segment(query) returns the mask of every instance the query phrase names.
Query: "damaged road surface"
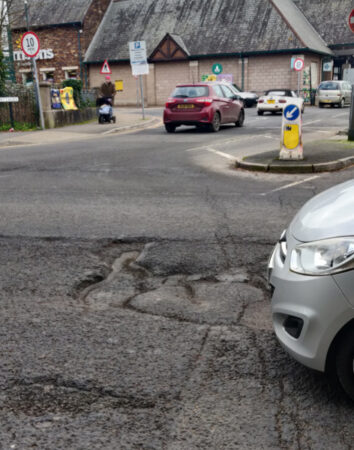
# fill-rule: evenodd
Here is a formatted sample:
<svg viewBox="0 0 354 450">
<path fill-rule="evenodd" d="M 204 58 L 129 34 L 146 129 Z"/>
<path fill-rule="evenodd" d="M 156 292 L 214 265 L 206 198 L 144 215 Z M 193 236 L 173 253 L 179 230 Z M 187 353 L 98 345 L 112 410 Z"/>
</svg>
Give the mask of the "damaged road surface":
<svg viewBox="0 0 354 450">
<path fill-rule="evenodd" d="M 308 182 L 305 176 L 250 174 L 234 171 L 216 155 L 201 150 L 210 142 L 227 152 L 225 139 L 235 147 L 240 134 L 247 142 L 247 127 L 239 131 L 230 126 L 217 136 L 193 131 L 167 136 L 160 129 L 65 146 L 2 150 L 0 184 L 2 199 L 0 206 L 0 345 L 0 449 L 93 450 L 141 449 L 158 450 L 234 449 L 350 449 L 354 439 L 352 405 L 329 386 L 326 378 L 297 364 L 280 347 L 271 328 L 270 299 L 265 277 L 266 264 L 273 245 L 294 212 L 307 199 L 345 175 L 335 174 Z M 297 190 L 277 190 L 298 180 Z"/>
</svg>

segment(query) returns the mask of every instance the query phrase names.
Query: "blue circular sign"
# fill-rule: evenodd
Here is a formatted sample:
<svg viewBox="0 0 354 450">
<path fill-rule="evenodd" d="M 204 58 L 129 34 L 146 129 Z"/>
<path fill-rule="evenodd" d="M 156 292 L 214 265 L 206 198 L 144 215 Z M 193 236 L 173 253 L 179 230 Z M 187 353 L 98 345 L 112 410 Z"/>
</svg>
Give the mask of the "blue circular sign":
<svg viewBox="0 0 354 450">
<path fill-rule="evenodd" d="M 284 118 L 290 121 L 296 120 L 299 116 L 300 114 L 300 110 L 298 106 L 293 104 L 291 104 L 286 106 L 283 112 Z"/>
</svg>

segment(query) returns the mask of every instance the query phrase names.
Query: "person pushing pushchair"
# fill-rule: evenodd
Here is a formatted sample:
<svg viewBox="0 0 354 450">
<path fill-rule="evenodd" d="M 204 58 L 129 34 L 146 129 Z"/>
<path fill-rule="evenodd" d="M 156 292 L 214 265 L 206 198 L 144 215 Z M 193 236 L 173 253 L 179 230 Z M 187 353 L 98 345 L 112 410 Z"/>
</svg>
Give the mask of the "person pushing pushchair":
<svg viewBox="0 0 354 450">
<path fill-rule="evenodd" d="M 114 98 L 116 91 L 115 87 L 111 80 L 110 76 L 107 75 L 105 82 L 101 84 L 100 91 L 100 97 L 96 100 L 96 105 L 99 109 L 98 111 L 99 123 L 111 122 L 116 123 L 116 118 L 113 114 L 113 110 Z"/>
</svg>

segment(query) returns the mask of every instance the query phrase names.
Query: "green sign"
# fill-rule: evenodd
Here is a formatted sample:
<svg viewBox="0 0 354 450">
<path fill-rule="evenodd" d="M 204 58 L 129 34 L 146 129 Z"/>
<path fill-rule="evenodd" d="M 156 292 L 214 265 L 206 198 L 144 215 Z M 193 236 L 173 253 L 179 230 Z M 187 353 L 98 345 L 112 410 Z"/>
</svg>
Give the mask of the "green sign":
<svg viewBox="0 0 354 450">
<path fill-rule="evenodd" d="M 222 65 L 219 63 L 215 63 L 212 67 L 212 72 L 217 75 L 222 73 L 223 69 Z"/>
</svg>

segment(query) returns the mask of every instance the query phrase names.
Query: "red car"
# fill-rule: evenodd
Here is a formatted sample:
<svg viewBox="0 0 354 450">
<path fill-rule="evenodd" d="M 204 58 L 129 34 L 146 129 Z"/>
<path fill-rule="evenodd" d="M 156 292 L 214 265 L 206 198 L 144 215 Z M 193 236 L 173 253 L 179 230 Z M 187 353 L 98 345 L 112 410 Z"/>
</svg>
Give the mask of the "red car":
<svg viewBox="0 0 354 450">
<path fill-rule="evenodd" d="M 168 99 L 165 106 L 163 117 L 165 128 L 168 133 L 173 133 L 178 126 L 183 125 L 193 125 L 199 127 L 207 127 L 210 131 L 217 132 L 220 128 L 221 124 L 233 123 L 240 128 L 243 125 L 245 116 L 243 103 L 237 93 L 231 86 L 224 83 L 212 82 L 202 82 L 204 83 L 178 85 L 172 94 Z"/>
</svg>

